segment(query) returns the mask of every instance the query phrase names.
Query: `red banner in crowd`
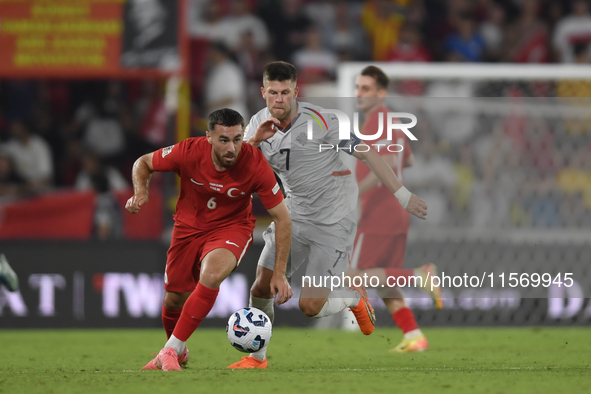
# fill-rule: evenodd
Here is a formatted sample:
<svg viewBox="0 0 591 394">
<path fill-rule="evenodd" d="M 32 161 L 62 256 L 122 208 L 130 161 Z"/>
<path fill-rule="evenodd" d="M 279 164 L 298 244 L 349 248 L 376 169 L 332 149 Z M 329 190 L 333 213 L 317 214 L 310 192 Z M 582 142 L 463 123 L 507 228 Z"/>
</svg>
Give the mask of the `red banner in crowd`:
<svg viewBox="0 0 591 394">
<path fill-rule="evenodd" d="M 184 68 L 183 58 L 185 54 L 180 45 L 185 36 L 179 16 L 184 1 L 158 0 L 145 1 L 129 0 L 40 0 L 0 0 L 0 77 L 20 77 L 31 78 L 46 77 L 87 78 L 91 77 L 108 78 L 145 77 L 180 73 Z"/>
<path fill-rule="evenodd" d="M 0 239 L 90 239 L 93 235 L 96 204 L 96 195 L 91 192 L 81 192 L 68 191 L 48 194 L 37 197 L 0 206 Z M 123 227 L 123 238 L 131 239 L 157 240 L 161 238 L 163 228 L 162 205 L 162 194 L 154 189 L 150 194 L 150 203 L 143 206 L 140 214 L 133 215 L 128 213 L 124 210 L 125 202 L 133 192 L 116 194 Z"/>
</svg>

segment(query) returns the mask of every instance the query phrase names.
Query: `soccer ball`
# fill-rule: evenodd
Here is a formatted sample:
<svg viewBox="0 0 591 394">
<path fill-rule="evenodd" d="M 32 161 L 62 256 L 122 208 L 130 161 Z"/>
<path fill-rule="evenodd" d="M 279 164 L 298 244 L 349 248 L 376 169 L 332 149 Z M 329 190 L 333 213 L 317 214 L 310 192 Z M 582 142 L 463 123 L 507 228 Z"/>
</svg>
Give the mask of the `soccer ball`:
<svg viewBox="0 0 591 394">
<path fill-rule="evenodd" d="M 256 308 L 243 308 L 233 313 L 230 317 L 226 328 L 228 340 L 233 347 L 242 352 L 249 353 L 255 352 L 262 349 L 268 345 L 272 335 L 272 325 L 268 316 L 262 311 Z"/>
</svg>

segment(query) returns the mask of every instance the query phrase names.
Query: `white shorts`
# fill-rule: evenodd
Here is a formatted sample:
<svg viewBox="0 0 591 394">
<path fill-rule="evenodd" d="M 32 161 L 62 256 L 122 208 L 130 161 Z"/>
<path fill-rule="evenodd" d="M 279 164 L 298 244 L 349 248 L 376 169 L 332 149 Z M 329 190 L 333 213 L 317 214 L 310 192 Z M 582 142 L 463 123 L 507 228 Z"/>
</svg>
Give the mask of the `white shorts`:
<svg viewBox="0 0 591 394">
<path fill-rule="evenodd" d="M 357 228 L 355 211 L 354 211 L 336 223 L 328 225 L 292 221 L 292 235 L 290 259 L 287 266 L 286 276 L 290 278 L 303 263 L 307 263 L 305 275 L 311 277 L 340 276 L 348 270 Z M 275 242 L 275 224 L 271 223 L 263 235 L 265 245 L 257 264 L 274 271 L 276 246 Z"/>
</svg>

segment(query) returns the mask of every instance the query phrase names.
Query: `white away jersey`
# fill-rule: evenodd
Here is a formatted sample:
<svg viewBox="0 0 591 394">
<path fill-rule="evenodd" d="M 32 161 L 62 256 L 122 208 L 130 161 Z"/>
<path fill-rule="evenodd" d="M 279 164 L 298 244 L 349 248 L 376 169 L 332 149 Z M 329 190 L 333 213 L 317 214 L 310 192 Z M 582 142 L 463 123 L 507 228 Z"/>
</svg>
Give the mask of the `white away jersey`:
<svg viewBox="0 0 591 394">
<path fill-rule="evenodd" d="M 336 147 L 340 142 L 338 134 L 339 124 L 335 115 L 321 112 L 325 109 L 308 103 L 298 102 L 298 114 L 286 128 L 280 129 L 270 138 L 260 144 L 260 149 L 272 168 L 279 176 L 284 186 L 287 204 L 290 210 L 292 220 L 307 221 L 324 224 L 334 224 L 356 209 L 358 194 L 357 184 L 349 168 L 345 165 L 336 149 L 324 149 L 319 151 L 320 144 L 330 144 Z M 245 142 L 251 137 L 262 122 L 272 116 L 268 109 L 264 108 L 252 117 L 245 133 Z M 313 139 L 307 140 L 308 121 L 312 123 Z M 322 113 L 322 118 L 317 114 Z M 311 113 L 319 122 L 312 117 Z"/>
</svg>

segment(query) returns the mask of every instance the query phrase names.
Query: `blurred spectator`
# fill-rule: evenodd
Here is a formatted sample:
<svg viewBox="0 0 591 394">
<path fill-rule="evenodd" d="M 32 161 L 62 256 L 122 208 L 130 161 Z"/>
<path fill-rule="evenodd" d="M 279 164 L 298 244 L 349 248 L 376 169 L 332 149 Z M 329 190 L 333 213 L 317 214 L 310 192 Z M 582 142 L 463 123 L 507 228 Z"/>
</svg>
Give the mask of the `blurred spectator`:
<svg viewBox="0 0 591 394">
<path fill-rule="evenodd" d="M 25 180 L 16 173 L 12 159 L 7 155 L 0 152 L 0 203 L 5 201 L 22 196 L 26 190 L 26 185 Z"/>
<path fill-rule="evenodd" d="M 103 240 L 111 238 L 120 238 L 123 234 L 123 229 L 121 211 L 118 203 L 109 186 L 109 182 L 105 172 L 99 172 L 91 175 L 91 181 L 92 187 L 97 194 L 95 203 L 94 226 L 94 234 L 98 239 Z"/>
<path fill-rule="evenodd" d="M 471 12 L 471 2 L 467 0 L 449 0 L 445 1 L 435 0 L 425 0 L 427 4 L 425 8 L 427 12 L 424 28 L 426 33 L 426 41 L 425 43 L 429 50 L 433 59 L 437 61 L 441 61 L 446 59 L 445 38 L 449 36 L 457 30 L 457 26 L 458 20 L 462 14 Z"/>
<path fill-rule="evenodd" d="M 587 210 L 591 210 L 591 162 L 589 159 L 590 152 L 588 147 L 584 146 L 576 149 L 574 153 L 567 159 L 567 165 L 562 168 L 559 172 L 556 179 L 559 187 L 565 194 L 570 195 L 580 193 L 583 199 L 584 205 Z"/>
<path fill-rule="evenodd" d="M 588 109 L 591 104 L 591 80 L 574 80 L 561 80 L 557 82 L 556 89 L 557 96 L 563 98 L 563 102 L 565 102 L 584 111 Z M 566 132 L 571 136 L 581 134 L 589 134 L 591 131 L 591 114 L 587 117 L 567 117 L 564 121 L 564 127 Z M 573 46 L 574 58 L 574 64 L 589 65 L 590 61 L 589 46 L 585 43 L 578 43 Z"/>
<path fill-rule="evenodd" d="M 472 142 L 465 141 L 458 147 L 457 160 L 454 166 L 457 182 L 457 187 L 454 194 L 453 202 L 456 208 L 461 212 L 466 212 L 470 208 L 472 191 L 477 173 L 477 164 L 473 147 Z"/>
<path fill-rule="evenodd" d="M 148 80 L 143 82 L 142 87 L 142 95 L 137 101 L 134 108 L 135 116 L 139 125 L 139 134 L 143 140 L 155 147 L 161 147 L 165 145 L 167 133 L 167 123 L 168 117 L 163 98 L 159 88 L 159 81 L 155 80 Z"/>
<path fill-rule="evenodd" d="M 409 24 L 405 24 L 402 28 L 400 34 L 400 40 L 398 44 L 390 50 L 386 60 L 390 61 L 409 62 L 427 62 L 431 60 L 430 55 L 422 42 L 421 32 L 419 30 L 416 26 Z"/>
<path fill-rule="evenodd" d="M 269 35 L 266 26 L 259 17 L 252 14 L 248 0 L 232 0 L 232 14 L 224 19 L 225 28 L 224 30 L 225 42 L 231 50 L 235 52 L 241 49 L 240 46 L 243 35 L 249 32 L 252 36 L 252 42 L 258 50 L 263 50 L 267 48 L 269 44 Z"/>
<path fill-rule="evenodd" d="M 366 35 L 362 28 L 360 28 L 356 22 L 352 21 L 351 12 L 351 4 L 345 1 L 339 1 L 335 4 L 334 11 L 334 25 L 326 25 L 324 32 L 329 47 L 342 56 L 342 60 L 362 60 L 369 59 L 370 53 Z"/>
<path fill-rule="evenodd" d="M 246 31 L 243 35 L 241 39 L 240 49 L 237 53 L 238 62 L 245 75 L 249 81 L 257 81 L 257 92 L 260 85 L 262 72 L 266 64 L 272 61 L 272 55 L 267 51 L 258 49 L 254 42 L 254 36 L 250 31 Z"/>
<path fill-rule="evenodd" d="M 507 29 L 507 38 L 508 44 L 506 48 L 506 53 L 503 59 L 504 61 L 520 63 L 544 63 L 549 60 L 548 45 L 548 35 L 547 28 L 539 17 L 539 13 L 541 5 L 540 0 L 522 0 L 521 17 Z"/>
<path fill-rule="evenodd" d="M 420 30 L 414 25 L 407 23 L 401 28 L 400 40 L 397 46 L 390 51 L 387 58 L 388 61 L 399 62 L 426 62 L 430 61 L 430 55 L 426 48 L 422 45 L 422 39 Z M 406 96 L 422 96 L 424 93 L 424 85 L 423 81 L 406 79 L 404 80 L 397 80 L 393 81 L 394 89 L 397 93 Z"/>
<path fill-rule="evenodd" d="M 280 2 L 275 0 L 260 0 L 259 4 L 261 15 L 267 26 L 270 32 L 275 32 L 273 37 L 272 48 L 273 55 L 279 60 L 287 60 L 291 59 L 293 53 L 304 45 L 306 32 L 311 23 L 310 19 L 306 15 L 303 8 L 301 0 L 285 0 Z"/>
<path fill-rule="evenodd" d="M 333 0 L 325 0 L 323 1 L 308 1 L 303 8 L 305 14 L 313 24 L 320 28 L 325 28 L 328 30 L 334 30 L 336 19 L 336 6 L 337 1 Z M 341 1 L 338 1 L 339 4 Z"/>
<path fill-rule="evenodd" d="M 405 10 L 405 23 L 421 27 L 425 24 L 426 20 L 427 10 L 424 1 L 426 0 L 414 0 L 407 2 L 408 6 Z"/>
<path fill-rule="evenodd" d="M 188 12 L 188 22 L 189 34 L 194 37 L 205 38 L 212 41 L 224 41 L 226 37 L 227 22 L 223 18 L 220 7 L 220 3 L 216 0 L 190 0 Z"/>
<path fill-rule="evenodd" d="M 458 32 L 450 35 L 445 42 L 445 47 L 448 53 L 447 58 L 448 60 L 457 61 L 480 62 L 483 56 L 485 48 L 485 43 L 481 35 L 475 30 L 473 18 L 468 14 L 462 14 L 457 21 L 457 26 Z"/>
<path fill-rule="evenodd" d="M 37 135 L 41 137 L 49 144 L 52 154 L 52 158 L 53 168 L 57 170 L 59 167 L 59 162 L 64 154 L 64 139 L 58 128 L 55 120 L 54 113 L 51 109 L 41 105 L 35 105 L 32 111 L 30 119 L 31 130 Z"/>
<path fill-rule="evenodd" d="M 210 60 L 210 68 L 207 80 L 205 96 L 205 103 L 208 113 L 224 108 L 230 108 L 235 110 L 241 114 L 245 119 L 249 118 L 246 101 L 246 83 L 243 71 L 230 59 L 228 47 L 221 43 L 214 43 L 210 48 L 209 58 Z"/>
<path fill-rule="evenodd" d="M 385 0 L 372 0 L 364 3 L 361 18 L 362 24 L 367 33 L 372 45 L 372 58 L 376 61 L 385 61 L 391 48 L 397 45 L 399 37 L 399 31 L 404 22 L 404 18 L 402 12 L 402 6 L 396 2 Z"/>
<path fill-rule="evenodd" d="M 318 83 L 327 81 L 334 78 L 338 61 L 337 56 L 323 45 L 321 36 L 317 28 L 311 28 L 307 30 L 306 39 L 306 46 L 300 50 L 296 51 L 293 56 L 293 62 L 298 71 L 298 83 L 304 84 L 311 83 Z"/>
<path fill-rule="evenodd" d="M 542 6 L 544 18 L 547 28 L 549 32 L 554 32 L 557 24 L 561 21 L 564 16 L 565 12 L 564 7 L 564 0 L 549 0 L 549 3 L 546 3 L 543 8 Z M 556 54 L 555 52 L 552 57 L 553 57 L 553 61 L 560 60 L 555 58 Z"/>
<path fill-rule="evenodd" d="M 591 42 L 591 16 L 589 12 L 589 5 L 587 0 L 574 0 L 572 4 L 572 15 L 562 19 L 557 25 L 554 32 L 553 40 L 553 44 L 557 54 L 557 58 L 564 63 L 571 63 L 575 60 L 574 49 L 574 45 L 579 43 L 584 44 L 588 47 Z"/>
<path fill-rule="evenodd" d="M 23 120 L 15 120 L 10 125 L 11 140 L 10 140 L 0 148 L 12 159 L 15 166 L 16 174 L 24 180 L 29 188 L 34 191 L 41 191 L 46 189 L 51 185 L 53 178 L 53 172 L 52 153 L 48 143 L 38 136 L 32 133 Z"/>
<path fill-rule="evenodd" d="M 261 75 L 266 64 L 274 60 L 268 50 L 259 50 L 254 43 L 253 34 L 247 31 L 242 37 L 240 48 L 237 54 L 239 65 L 241 69 L 244 73 L 246 78 L 247 101 L 249 113 L 256 113 L 260 108 L 261 97 L 260 88 L 262 85 Z"/>
<path fill-rule="evenodd" d="M 67 139 L 65 143 L 64 154 L 59 161 L 59 166 L 56 171 L 57 179 L 57 183 L 61 185 L 72 187 L 75 185 L 77 174 L 82 170 L 82 156 L 83 152 L 82 143 L 76 139 Z"/>
<path fill-rule="evenodd" d="M 434 137 L 426 133 L 421 135 L 420 139 L 420 143 L 415 151 L 415 161 L 412 167 L 405 169 L 405 185 L 410 188 L 426 202 L 429 208 L 429 217 L 428 219 L 430 224 L 440 225 L 445 223 L 450 206 L 450 198 L 455 190 L 456 184 L 456 173 L 450 158 L 437 153 L 433 138 Z"/>
<path fill-rule="evenodd" d="M 14 80 L 6 81 L 4 94 L 8 99 L 5 104 L 3 111 L 8 119 L 26 119 L 30 114 L 30 110 L 32 109 L 32 105 L 35 101 L 37 86 L 33 81 Z"/>
<path fill-rule="evenodd" d="M 121 95 L 121 86 L 119 82 L 115 81 L 109 81 L 106 89 L 106 93 L 100 93 L 103 87 L 99 86 L 97 90 L 93 95 L 91 99 L 77 109 L 73 126 L 74 129 L 81 129 L 81 137 L 85 147 L 97 154 L 103 159 L 117 159 L 123 152 L 125 148 L 125 136 L 121 126 L 120 117 L 125 108 Z"/>
<path fill-rule="evenodd" d="M 505 12 L 502 6 L 495 2 L 489 2 L 486 14 L 487 18 L 480 26 L 480 33 L 485 43 L 486 53 L 487 60 L 497 61 L 501 58 L 503 50 L 502 45 L 504 41 L 504 34 Z"/>
<path fill-rule="evenodd" d="M 77 174 L 75 185 L 76 189 L 85 191 L 94 189 L 93 179 L 100 177 L 102 179 L 106 180 L 108 189 L 110 191 L 126 191 L 130 186 L 118 170 L 111 166 L 103 164 L 99 157 L 91 152 L 86 152 L 83 157 L 82 162 L 82 170 Z"/>
<path fill-rule="evenodd" d="M 124 152 L 125 146 L 125 137 L 120 122 L 115 118 L 106 113 L 101 111 L 89 119 L 83 135 L 84 146 L 91 150 L 105 159 L 112 159 Z"/>
<path fill-rule="evenodd" d="M 459 143 L 471 138 L 478 129 L 478 123 L 477 114 L 474 107 L 474 101 L 470 99 L 474 94 L 474 85 L 473 81 L 463 80 L 441 80 L 429 84 L 426 90 L 426 97 L 439 98 L 430 100 L 430 104 L 425 108 L 429 121 L 433 126 L 433 132 L 435 132 L 444 144 L 455 143 Z M 461 111 L 458 111 L 459 107 L 461 107 Z"/>
</svg>

